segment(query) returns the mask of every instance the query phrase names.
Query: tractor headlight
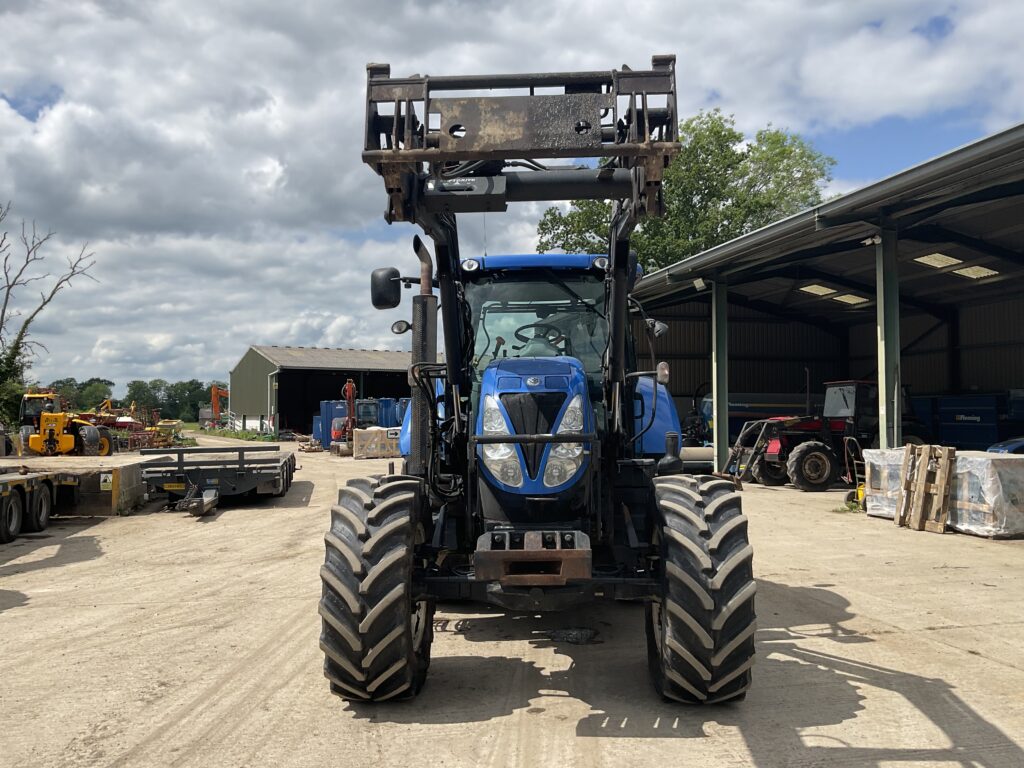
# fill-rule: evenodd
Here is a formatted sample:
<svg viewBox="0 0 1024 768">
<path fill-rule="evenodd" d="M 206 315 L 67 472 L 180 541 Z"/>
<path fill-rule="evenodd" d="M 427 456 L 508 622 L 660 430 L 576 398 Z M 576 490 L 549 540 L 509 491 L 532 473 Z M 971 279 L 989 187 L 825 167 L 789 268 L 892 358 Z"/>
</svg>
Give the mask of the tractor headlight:
<svg viewBox="0 0 1024 768">
<path fill-rule="evenodd" d="M 557 487 L 569 481 L 580 469 L 583 459 L 583 443 L 554 443 L 548 457 L 543 477 L 545 487 Z M 577 393 L 564 412 L 556 434 L 577 433 L 583 432 L 583 422 L 582 397 Z"/>
<path fill-rule="evenodd" d="M 492 443 L 482 445 L 483 460 L 486 467 L 501 483 L 513 487 L 520 487 L 523 483 L 523 472 L 515 448 L 511 443 Z M 511 434 L 495 398 L 488 394 L 484 399 L 482 419 L 483 432 L 484 436 L 505 435 Z"/>
</svg>

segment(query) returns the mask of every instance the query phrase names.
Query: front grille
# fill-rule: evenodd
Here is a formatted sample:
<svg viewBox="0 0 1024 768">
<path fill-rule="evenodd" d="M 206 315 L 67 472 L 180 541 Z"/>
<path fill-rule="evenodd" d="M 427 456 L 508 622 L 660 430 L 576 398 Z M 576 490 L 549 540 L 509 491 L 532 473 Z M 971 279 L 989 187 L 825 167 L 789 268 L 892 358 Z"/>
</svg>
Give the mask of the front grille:
<svg viewBox="0 0 1024 768">
<path fill-rule="evenodd" d="M 499 396 L 510 418 L 514 432 L 518 434 L 551 434 L 560 411 L 565 402 L 566 397 L 564 393 L 554 392 L 540 392 L 536 393 L 504 393 Z M 531 478 L 537 478 L 545 444 L 521 444 L 527 471 Z"/>
</svg>

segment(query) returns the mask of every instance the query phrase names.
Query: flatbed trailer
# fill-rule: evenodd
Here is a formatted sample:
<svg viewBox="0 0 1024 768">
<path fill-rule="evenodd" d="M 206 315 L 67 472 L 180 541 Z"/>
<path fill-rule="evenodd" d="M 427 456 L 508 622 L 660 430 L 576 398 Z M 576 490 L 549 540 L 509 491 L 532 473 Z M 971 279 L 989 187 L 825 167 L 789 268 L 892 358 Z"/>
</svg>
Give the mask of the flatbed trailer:
<svg viewBox="0 0 1024 768">
<path fill-rule="evenodd" d="M 281 451 L 277 445 L 260 445 L 256 446 L 237 446 L 197 447 L 162 449 L 144 449 L 139 453 L 156 457 L 142 462 L 142 476 L 153 491 L 167 493 L 170 500 L 179 501 L 191 493 L 201 495 L 204 491 L 213 490 L 221 497 L 254 493 L 259 496 L 283 496 L 291 485 L 296 466 L 295 453 Z M 273 456 L 252 455 L 277 453 Z"/>
<path fill-rule="evenodd" d="M 51 514 L 58 508 L 73 507 L 77 500 L 78 477 L 74 473 L 47 471 L 23 471 L 15 466 L 0 465 L 0 543 L 8 543 L 21 534 L 41 532 L 48 527 Z"/>
</svg>

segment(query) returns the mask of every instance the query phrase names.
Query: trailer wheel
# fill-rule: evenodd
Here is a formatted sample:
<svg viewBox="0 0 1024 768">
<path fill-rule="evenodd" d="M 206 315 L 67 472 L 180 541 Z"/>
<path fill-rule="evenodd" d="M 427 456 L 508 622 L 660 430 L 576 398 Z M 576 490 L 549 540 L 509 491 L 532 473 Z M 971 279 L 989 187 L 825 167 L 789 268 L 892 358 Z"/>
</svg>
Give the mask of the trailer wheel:
<svg viewBox="0 0 1024 768">
<path fill-rule="evenodd" d="M 681 702 L 707 704 L 743 700 L 750 683 L 754 652 L 755 617 L 753 600 L 756 589 L 752 571 L 752 549 L 747 536 L 747 519 L 742 515 L 741 500 L 732 482 L 708 476 L 673 476 L 654 479 L 659 522 L 654 536 L 657 547 L 656 569 L 660 584 L 658 597 L 646 605 L 648 663 L 655 689 L 664 698 Z"/>
<path fill-rule="evenodd" d="M 414 697 L 423 686 L 429 664 L 434 603 L 418 591 L 413 580 L 414 547 L 423 534 L 418 522 L 420 481 L 394 476 L 381 479 L 365 478 L 350 481 L 339 493 L 339 504 L 331 509 L 331 527 L 325 536 L 326 556 L 320 571 L 323 589 L 318 611 L 323 620 L 319 646 L 325 655 L 324 668 L 331 692 L 347 700 L 371 702 Z"/>
<path fill-rule="evenodd" d="M 12 489 L 8 496 L 0 498 L 0 543 L 8 543 L 14 540 L 21 532 L 23 515 L 23 501 L 20 492 L 16 489 Z"/>
<path fill-rule="evenodd" d="M 751 467 L 751 473 L 754 479 L 759 483 L 765 486 L 780 486 L 785 485 L 788 480 L 787 468 L 784 464 L 769 462 L 765 456 L 761 456 Z"/>
<path fill-rule="evenodd" d="M 800 490 L 812 492 L 825 491 L 834 483 L 838 473 L 838 462 L 832 449 L 825 443 L 818 441 L 807 441 L 795 447 L 790 453 L 787 463 L 788 476 L 793 485 Z"/>
<path fill-rule="evenodd" d="M 49 487 L 45 485 L 39 485 L 32 494 L 32 502 L 28 505 L 30 509 L 23 514 L 22 528 L 23 532 L 41 532 L 47 528 L 52 510 L 52 495 Z"/>
</svg>

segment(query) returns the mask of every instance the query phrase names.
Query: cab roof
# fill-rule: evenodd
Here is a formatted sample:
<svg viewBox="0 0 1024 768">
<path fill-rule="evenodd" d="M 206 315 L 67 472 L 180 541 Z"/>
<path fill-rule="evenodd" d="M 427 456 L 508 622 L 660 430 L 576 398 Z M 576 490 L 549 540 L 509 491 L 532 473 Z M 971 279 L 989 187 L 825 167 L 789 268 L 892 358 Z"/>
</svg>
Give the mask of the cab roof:
<svg viewBox="0 0 1024 768">
<path fill-rule="evenodd" d="M 504 270 L 550 269 L 557 270 L 588 270 L 594 268 L 596 259 L 608 260 L 606 254 L 527 253 L 522 254 L 490 255 L 465 259 L 461 262 L 465 271 L 465 265 L 470 261 L 476 262 L 478 271 L 485 272 Z M 638 264 L 636 270 L 636 280 L 643 276 L 643 268 Z M 608 268 L 606 262 L 600 269 Z"/>
<path fill-rule="evenodd" d="M 491 255 L 462 260 L 464 266 L 468 260 L 476 261 L 482 271 L 516 269 L 530 269 L 541 268 L 578 270 L 592 268 L 595 259 L 608 257 L 602 254 L 527 253 L 523 254 Z"/>
</svg>

